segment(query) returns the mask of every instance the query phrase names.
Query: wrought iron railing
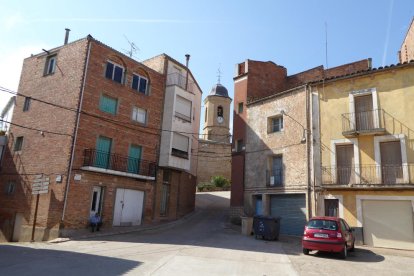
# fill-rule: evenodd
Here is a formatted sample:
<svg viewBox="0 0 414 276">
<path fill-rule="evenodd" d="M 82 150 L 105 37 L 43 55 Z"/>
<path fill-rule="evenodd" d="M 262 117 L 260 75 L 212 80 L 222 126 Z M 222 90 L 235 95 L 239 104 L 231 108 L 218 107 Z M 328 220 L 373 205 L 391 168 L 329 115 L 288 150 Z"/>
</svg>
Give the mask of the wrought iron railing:
<svg viewBox="0 0 414 276">
<path fill-rule="evenodd" d="M 84 159 L 83 166 L 87 166 L 100 168 L 129 173 L 146 176 L 155 177 L 157 167 L 155 162 L 150 161 L 141 159 L 118 155 L 105 152 L 94 149 L 85 149 L 84 154 Z"/>
<path fill-rule="evenodd" d="M 414 184 L 414 164 L 404 164 L 402 165 L 367 165 L 343 167 L 340 166 L 336 167 L 322 167 L 322 177 L 321 181 L 323 185 L 342 185 L 359 184 L 363 185 L 370 184 L 376 185 L 409 184 Z"/>
<path fill-rule="evenodd" d="M 368 111 L 353 113 L 348 113 L 342 114 L 342 129 L 343 133 L 353 133 L 358 132 L 362 133 L 367 132 L 372 132 L 385 131 L 385 126 L 384 111 L 381 109 L 372 110 Z"/>
<path fill-rule="evenodd" d="M 275 169 L 273 170 L 266 170 L 266 186 L 271 187 L 279 187 L 283 186 L 283 169 Z"/>
<path fill-rule="evenodd" d="M 196 86 L 195 82 L 192 81 L 191 82 L 189 78 L 187 83 L 187 78 L 186 76 L 179 73 L 172 73 L 167 75 L 167 82 L 166 84 L 167 86 L 172 85 L 176 85 L 182 88 L 183 89 L 188 91 L 192 93 L 195 93 L 197 87 Z"/>
</svg>

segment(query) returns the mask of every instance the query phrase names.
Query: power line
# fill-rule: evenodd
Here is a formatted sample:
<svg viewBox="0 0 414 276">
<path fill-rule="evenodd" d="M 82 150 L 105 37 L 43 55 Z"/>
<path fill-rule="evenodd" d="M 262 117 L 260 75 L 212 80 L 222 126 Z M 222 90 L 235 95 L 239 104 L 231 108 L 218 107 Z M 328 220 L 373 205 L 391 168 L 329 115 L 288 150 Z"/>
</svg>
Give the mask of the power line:
<svg viewBox="0 0 414 276">
<path fill-rule="evenodd" d="M 89 112 L 83 111 L 78 111 L 77 109 L 53 103 L 36 98 L 22 94 L 0 86 L 0 91 L 23 97 L 49 105 L 59 108 L 93 117 L 102 120 L 116 124 L 123 127 L 128 128 L 132 130 L 138 130 L 142 131 L 144 128 L 156 131 L 170 132 L 191 135 L 204 135 L 203 133 L 195 132 L 197 133 L 181 131 L 177 131 L 159 128 L 155 128 L 147 126 L 138 126 L 134 128 L 124 124 L 126 123 L 121 121 L 107 118 Z M 216 136 L 222 136 L 231 137 L 231 134 L 216 134 Z M 160 135 L 157 133 L 145 132 L 154 135 Z M 200 138 L 196 138 L 197 140 Z"/>
<path fill-rule="evenodd" d="M 22 128 L 31 130 L 40 132 L 52 134 L 66 136 L 72 137 L 72 135 L 64 133 L 49 131 L 35 128 L 21 125 L 19 124 L 14 123 L 1 119 L 0 120 L 2 122 L 3 122 L 20 127 Z"/>
</svg>

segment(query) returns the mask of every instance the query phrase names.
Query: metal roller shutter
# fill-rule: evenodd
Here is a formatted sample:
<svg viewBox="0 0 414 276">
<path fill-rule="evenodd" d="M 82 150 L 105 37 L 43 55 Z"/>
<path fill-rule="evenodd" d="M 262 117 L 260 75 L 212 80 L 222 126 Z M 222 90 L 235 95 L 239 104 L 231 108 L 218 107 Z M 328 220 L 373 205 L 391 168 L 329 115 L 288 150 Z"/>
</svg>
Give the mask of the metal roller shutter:
<svg viewBox="0 0 414 276">
<path fill-rule="evenodd" d="M 284 195 L 271 195 L 270 202 L 270 215 L 273 217 L 281 217 L 281 223 L 280 234 L 295 235 L 299 236 L 303 234 L 304 227 L 306 222 L 306 194 L 286 194 Z"/>
</svg>

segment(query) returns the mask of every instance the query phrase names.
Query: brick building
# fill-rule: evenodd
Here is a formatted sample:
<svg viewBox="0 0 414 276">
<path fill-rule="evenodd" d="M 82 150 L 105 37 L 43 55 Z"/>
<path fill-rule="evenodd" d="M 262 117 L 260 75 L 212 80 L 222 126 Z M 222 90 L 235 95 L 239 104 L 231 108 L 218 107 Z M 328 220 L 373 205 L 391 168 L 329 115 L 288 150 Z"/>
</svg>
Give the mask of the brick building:
<svg viewBox="0 0 414 276">
<path fill-rule="evenodd" d="M 401 63 L 408 62 L 412 60 L 414 60 L 414 16 L 413 18 L 410 25 L 408 29 L 405 37 L 399 51 L 398 52 L 399 62 Z"/>
<path fill-rule="evenodd" d="M 166 75 L 130 58 L 89 36 L 30 57 L 24 61 L 8 144 L 2 166 L 0 184 L 4 192 L 0 194 L 0 240 L 30 241 L 34 216 L 38 187 L 42 182 L 44 194 L 39 195 L 35 240 L 46 240 L 68 234 L 71 230 L 87 227 L 90 216 L 98 212 L 103 219 L 103 227 L 149 224 L 159 219 L 159 214 L 155 212 L 158 205 L 156 194 L 156 180 L 162 178 L 158 167 Z M 179 192 L 189 194 L 184 186 Z M 183 213 L 193 210 L 188 206 Z M 178 205 L 171 200 L 170 205 Z"/>
<path fill-rule="evenodd" d="M 288 76 L 286 68 L 271 62 L 264 62 L 248 60 L 236 65 L 234 103 L 232 160 L 231 216 L 236 217 L 245 214 L 249 215 L 258 214 L 281 216 L 283 221 L 281 233 L 288 234 L 300 234 L 307 217 L 311 216 L 311 210 L 310 206 L 312 165 L 309 161 L 311 157 L 310 124 L 308 82 L 340 74 L 346 74 L 370 68 L 370 59 L 324 70 L 321 66 L 293 75 Z"/>
</svg>

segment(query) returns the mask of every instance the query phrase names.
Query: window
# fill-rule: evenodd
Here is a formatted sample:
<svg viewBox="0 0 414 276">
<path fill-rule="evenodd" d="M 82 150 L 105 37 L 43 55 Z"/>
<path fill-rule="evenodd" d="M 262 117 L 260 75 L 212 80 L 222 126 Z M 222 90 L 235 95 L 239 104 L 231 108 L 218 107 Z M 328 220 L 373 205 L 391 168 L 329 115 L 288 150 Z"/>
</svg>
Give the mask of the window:
<svg viewBox="0 0 414 276">
<path fill-rule="evenodd" d="M 243 139 L 238 139 L 240 140 L 236 140 L 236 151 L 239 152 L 243 151 L 244 149 L 244 144 Z"/>
<path fill-rule="evenodd" d="M 207 122 L 207 116 L 208 112 L 207 114 L 208 110 L 206 106 L 205 111 L 205 117 L 204 115 L 205 119 L 205 122 Z"/>
<path fill-rule="evenodd" d="M 176 100 L 176 105 L 175 116 L 180 118 L 186 121 L 191 122 L 191 113 L 192 105 L 191 101 L 188 100 L 182 97 L 177 95 Z"/>
<path fill-rule="evenodd" d="M 283 130 L 283 117 L 281 116 L 277 116 L 268 119 L 268 133 L 270 133 L 279 132 Z"/>
<path fill-rule="evenodd" d="M 189 139 L 188 137 L 177 133 L 173 133 L 172 150 L 171 155 L 182 158 L 184 158 L 188 159 L 188 155 Z"/>
<path fill-rule="evenodd" d="M 324 199 L 325 211 L 325 216 L 331 216 L 338 217 L 339 215 L 339 200 L 337 199 Z"/>
<path fill-rule="evenodd" d="M 142 150 L 142 147 L 138 145 L 130 145 L 129 149 L 128 156 L 127 168 L 129 173 L 139 174 L 140 170 Z"/>
<path fill-rule="evenodd" d="M 136 107 L 133 107 L 132 117 L 132 121 L 133 120 L 140 123 L 145 124 L 146 124 L 147 120 L 147 111 L 144 109 Z"/>
<path fill-rule="evenodd" d="M 123 83 L 124 68 L 121 66 L 114 63 L 108 61 L 107 63 L 105 77 L 106 75 L 106 78 L 114 80 L 114 81 L 119 83 Z"/>
<path fill-rule="evenodd" d="M 20 151 L 22 150 L 23 140 L 23 136 L 19 136 L 21 137 L 17 137 L 15 141 L 14 147 L 14 151 Z"/>
<path fill-rule="evenodd" d="M 271 159 L 271 164 L 270 177 L 269 182 L 270 186 L 282 186 L 283 184 L 283 162 L 281 154 L 276 156 L 272 156 Z"/>
<path fill-rule="evenodd" d="M 24 105 L 23 108 L 23 112 L 24 112 L 28 111 L 30 107 L 31 99 L 30 97 L 25 97 Z"/>
<path fill-rule="evenodd" d="M 10 195 L 14 194 L 15 190 L 16 183 L 13 181 L 9 181 L 6 187 L 5 193 L 8 195 Z"/>
<path fill-rule="evenodd" d="M 218 106 L 217 111 L 217 116 L 219 117 L 223 117 L 223 107 L 222 106 Z"/>
<path fill-rule="evenodd" d="M 240 102 L 238 105 L 238 112 L 239 114 L 243 113 L 243 102 Z"/>
<path fill-rule="evenodd" d="M 55 72 L 56 64 L 56 55 L 51 56 L 47 57 L 46 62 L 44 75 L 49 75 L 54 73 Z"/>
<path fill-rule="evenodd" d="M 115 99 L 105 95 L 101 95 L 99 107 L 101 111 L 115 115 L 117 111 L 117 103 L 118 103 L 117 99 Z"/>
<path fill-rule="evenodd" d="M 148 79 L 144 77 L 139 75 L 133 74 L 132 87 L 134 89 L 141 93 L 146 94 L 147 94 Z"/>
</svg>

